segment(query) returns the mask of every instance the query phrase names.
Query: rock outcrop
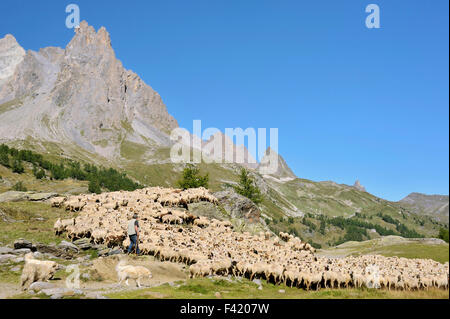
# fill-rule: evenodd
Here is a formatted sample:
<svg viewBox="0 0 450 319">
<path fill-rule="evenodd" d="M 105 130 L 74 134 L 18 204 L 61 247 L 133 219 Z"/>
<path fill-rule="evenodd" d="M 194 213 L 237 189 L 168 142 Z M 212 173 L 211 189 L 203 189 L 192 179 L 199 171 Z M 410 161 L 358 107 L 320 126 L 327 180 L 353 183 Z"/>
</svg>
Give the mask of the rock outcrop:
<svg viewBox="0 0 450 319">
<path fill-rule="evenodd" d="M 360 181 L 358 180 L 356 180 L 353 186 L 355 188 L 360 191 L 366 192 L 366 190 L 364 186 L 360 184 Z"/>
<path fill-rule="evenodd" d="M 121 143 L 129 141 L 144 145 L 169 146 L 170 142 L 168 133 L 178 125 L 175 119 L 169 114 L 159 94 L 141 80 L 134 72 L 125 69 L 115 55 L 108 32 L 102 27 L 96 33 L 84 20 L 76 30 L 76 34 L 64 50 L 59 48 L 49 47 L 36 52 L 30 50 L 26 53 L 9 34 L 0 41 L 0 124 L 0 140 L 25 140 L 29 138 L 68 145 L 74 144 L 88 151 L 112 158 L 120 154 Z"/>
<path fill-rule="evenodd" d="M 6 191 L 8 192 L 1 193 L 0 196 L 0 202 L 6 202 L 27 201 L 25 200 L 34 201 L 44 201 L 49 199 L 58 195 L 57 193 L 38 193 L 31 191 L 24 192 L 20 191 Z"/>
<path fill-rule="evenodd" d="M 249 199 L 237 193 L 232 190 L 223 190 L 225 191 L 220 191 L 213 194 L 217 199 L 222 206 L 227 212 L 231 217 L 235 218 L 244 219 L 250 222 L 259 222 L 260 217 L 261 213 L 258 207 Z"/>
<path fill-rule="evenodd" d="M 4 38 L 0 40 L 0 85 L 8 78 L 12 76 L 14 73 L 18 64 L 20 64 L 23 60 L 25 55 L 25 51 L 17 42 L 13 35 L 7 34 Z"/>
</svg>

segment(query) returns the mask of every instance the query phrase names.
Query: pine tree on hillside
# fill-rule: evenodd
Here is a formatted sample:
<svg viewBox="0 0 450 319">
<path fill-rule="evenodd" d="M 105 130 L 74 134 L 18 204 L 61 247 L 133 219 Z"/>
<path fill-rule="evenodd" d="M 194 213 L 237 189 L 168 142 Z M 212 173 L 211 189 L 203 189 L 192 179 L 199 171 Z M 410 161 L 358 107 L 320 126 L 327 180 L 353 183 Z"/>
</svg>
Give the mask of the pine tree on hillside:
<svg viewBox="0 0 450 319">
<path fill-rule="evenodd" d="M 24 172 L 24 167 L 21 160 L 17 159 L 15 159 L 13 163 L 12 170 L 14 173 L 18 173 L 20 174 Z"/>
<path fill-rule="evenodd" d="M 447 242 L 448 244 L 449 240 L 449 230 L 444 228 L 441 228 L 439 232 L 438 238 L 439 238 Z"/>
<path fill-rule="evenodd" d="M 242 168 L 241 171 L 239 178 L 239 182 L 237 186 L 234 186 L 235 191 L 239 194 L 248 198 L 254 202 L 256 204 L 258 204 L 262 202 L 262 196 L 260 191 L 253 179 L 250 175 L 247 169 Z"/>
<path fill-rule="evenodd" d="M 91 180 L 89 183 L 88 187 L 88 191 L 92 193 L 100 194 L 101 192 L 101 188 L 99 182 L 95 180 Z"/>
<path fill-rule="evenodd" d="M 19 191 L 26 192 L 27 190 L 27 188 L 23 185 L 22 181 L 21 181 L 17 182 L 17 183 L 13 185 L 11 189 L 15 191 Z"/>
<path fill-rule="evenodd" d="M 10 165 L 9 161 L 9 157 L 7 153 L 5 152 L 0 152 L 0 165 L 2 165 L 6 167 L 9 167 Z"/>
<path fill-rule="evenodd" d="M 184 168 L 183 172 L 182 179 L 178 181 L 178 183 L 179 187 L 183 189 L 203 187 L 208 188 L 209 175 L 208 172 L 205 176 L 201 176 L 198 168 L 191 164 L 188 164 L 186 168 Z"/>
<path fill-rule="evenodd" d="M 34 172 L 33 172 L 37 180 L 38 179 L 43 179 L 46 175 L 44 170 L 42 169 L 38 169 Z"/>
</svg>

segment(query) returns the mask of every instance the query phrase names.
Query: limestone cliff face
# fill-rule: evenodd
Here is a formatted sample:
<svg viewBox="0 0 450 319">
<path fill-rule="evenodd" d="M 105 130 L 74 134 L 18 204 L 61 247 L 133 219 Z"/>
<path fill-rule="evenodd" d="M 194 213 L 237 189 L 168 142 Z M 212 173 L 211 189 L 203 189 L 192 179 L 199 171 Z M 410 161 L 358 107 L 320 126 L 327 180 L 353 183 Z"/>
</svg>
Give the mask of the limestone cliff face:
<svg viewBox="0 0 450 319">
<path fill-rule="evenodd" d="M 8 35 L 0 41 L 0 140 L 32 139 L 63 143 L 74 143 L 89 151 L 111 158 L 118 156 L 121 143 L 125 141 L 160 146 L 170 146 L 168 133 L 178 125 L 175 119 L 169 114 L 159 94 L 146 84 L 133 72 L 125 69 L 115 55 L 108 32 L 102 27 L 97 32 L 83 20 L 75 35 L 65 49 L 49 47 L 36 52 L 32 51 L 25 52 L 12 36 Z"/>
</svg>

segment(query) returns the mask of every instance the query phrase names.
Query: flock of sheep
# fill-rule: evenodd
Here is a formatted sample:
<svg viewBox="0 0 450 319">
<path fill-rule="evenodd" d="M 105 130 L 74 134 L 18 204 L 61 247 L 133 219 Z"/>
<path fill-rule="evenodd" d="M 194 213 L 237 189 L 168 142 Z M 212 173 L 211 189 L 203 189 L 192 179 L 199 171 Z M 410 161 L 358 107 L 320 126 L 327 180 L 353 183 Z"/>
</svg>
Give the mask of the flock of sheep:
<svg viewBox="0 0 450 319">
<path fill-rule="evenodd" d="M 52 205 L 65 208 L 74 212 L 79 212 L 75 218 L 59 220 L 55 223 L 55 232 L 59 234 L 66 232 L 69 239 L 88 237 L 96 244 L 127 247 L 130 243 L 126 233 L 127 221 L 134 213 L 138 213 L 141 231 L 139 247 L 144 254 L 152 255 L 159 259 L 188 264 L 191 277 L 200 277 L 214 274 L 242 276 L 250 279 L 259 278 L 275 284 L 282 284 L 306 289 L 364 287 L 410 290 L 427 289 L 432 287 L 448 289 L 449 277 L 449 263 L 443 264 L 432 260 L 399 258 L 370 255 L 335 259 L 315 256 L 313 247 L 294 236 L 281 232 L 278 237 L 269 232 L 261 232 L 257 235 L 235 232 L 230 222 L 193 215 L 187 208 L 188 203 L 206 201 L 217 204 L 217 199 L 203 188 L 185 190 L 155 187 L 128 192 L 122 191 L 109 193 L 74 196 L 67 198 L 59 197 L 52 199 Z"/>
</svg>

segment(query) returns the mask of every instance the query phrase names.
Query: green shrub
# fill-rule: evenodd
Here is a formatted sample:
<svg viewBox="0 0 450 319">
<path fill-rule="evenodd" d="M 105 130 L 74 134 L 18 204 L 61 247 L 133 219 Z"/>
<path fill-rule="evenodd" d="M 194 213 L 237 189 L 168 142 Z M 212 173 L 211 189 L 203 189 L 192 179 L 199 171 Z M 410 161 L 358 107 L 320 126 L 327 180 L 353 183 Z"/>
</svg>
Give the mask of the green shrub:
<svg viewBox="0 0 450 319">
<path fill-rule="evenodd" d="M 248 198 L 254 202 L 256 204 L 258 204 L 262 202 L 262 196 L 260 191 L 256 184 L 251 176 L 250 177 L 249 171 L 244 168 L 242 168 L 240 173 L 238 185 L 234 187 L 235 191 L 239 194 Z"/>
<path fill-rule="evenodd" d="M 35 175 L 36 179 L 43 179 L 46 175 L 44 170 L 40 169 Z"/>
<path fill-rule="evenodd" d="M 363 241 L 366 239 L 367 233 L 365 229 L 354 225 L 351 225 L 346 228 L 346 234 L 338 240 L 335 244 L 335 245 L 339 245 L 345 242 L 350 241 Z"/>
<path fill-rule="evenodd" d="M 2 165 L 6 167 L 10 167 L 9 158 L 8 154 L 3 152 L 0 152 L 0 165 Z"/>
<path fill-rule="evenodd" d="M 23 191 L 23 192 L 27 191 L 27 188 L 23 185 L 22 181 L 21 181 L 17 182 L 17 183 L 13 185 L 11 189 L 15 191 Z"/>
<path fill-rule="evenodd" d="M 45 177 L 46 175 L 44 170 L 43 169 L 39 169 L 34 163 L 33 166 L 33 171 L 32 169 L 33 174 L 36 178 L 37 179 L 41 179 Z"/>
<path fill-rule="evenodd" d="M 312 241 L 308 243 L 314 248 L 317 249 L 321 249 L 322 247 L 322 245 L 318 243 L 316 243 Z"/>
<path fill-rule="evenodd" d="M 315 231 L 317 228 L 315 224 L 311 221 L 307 220 L 307 219 L 305 216 L 302 221 L 302 224 L 306 225 L 307 226 L 308 226 L 311 231 Z"/>
<path fill-rule="evenodd" d="M 384 222 L 390 223 L 396 226 L 396 229 L 398 233 L 402 236 L 406 238 L 422 238 L 423 236 L 415 231 L 408 228 L 403 224 L 397 220 L 388 215 L 384 215 L 380 213 L 376 215 L 380 217 L 381 217 Z M 423 221 L 419 221 L 418 219 L 414 217 L 415 223 L 420 223 L 423 227 Z"/>
<path fill-rule="evenodd" d="M 293 227 L 292 226 L 289 230 L 289 233 L 297 237 L 298 237 L 298 231 Z"/>
<path fill-rule="evenodd" d="M 382 213 L 378 213 L 380 214 L 377 214 L 377 216 L 381 217 L 383 221 L 396 225 L 398 224 L 398 221 L 393 218 L 392 217 L 388 215 L 383 215 Z"/>
<path fill-rule="evenodd" d="M 320 223 L 319 232 L 323 235 L 325 235 L 326 227 L 326 223 L 325 219 L 322 218 Z"/>
<path fill-rule="evenodd" d="M 198 168 L 191 164 L 189 164 L 183 169 L 182 179 L 178 181 L 178 183 L 179 187 L 183 189 L 203 187 L 208 188 L 209 175 L 207 173 L 205 176 L 201 176 Z"/>
<path fill-rule="evenodd" d="M 14 173 L 18 173 L 20 174 L 24 172 L 24 167 L 21 160 L 16 159 L 13 163 L 12 170 Z"/>
<path fill-rule="evenodd" d="M 46 175 L 45 171 L 47 170 L 51 179 L 62 180 L 69 178 L 78 180 L 91 181 L 96 180 L 100 187 L 104 187 L 110 191 L 124 190 L 131 191 L 143 187 L 123 174 L 112 168 L 99 168 L 92 164 L 86 164 L 82 167 L 80 163 L 76 161 L 66 159 L 57 163 L 53 163 L 43 159 L 42 155 L 29 150 L 19 150 L 11 148 L 4 144 L 0 144 L 0 164 L 10 168 L 10 161 L 9 156 L 12 156 L 13 164 L 13 171 L 20 173 L 24 171 L 22 161 L 30 162 L 33 166 L 33 174 L 38 179 L 43 179 Z"/>
<path fill-rule="evenodd" d="M 88 187 L 88 191 L 92 193 L 100 194 L 101 192 L 101 188 L 99 182 L 96 180 L 91 180 L 89 183 Z"/>
<path fill-rule="evenodd" d="M 439 232 L 438 238 L 439 238 L 447 242 L 448 244 L 449 242 L 449 230 L 444 228 L 441 228 Z"/>
</svg>

